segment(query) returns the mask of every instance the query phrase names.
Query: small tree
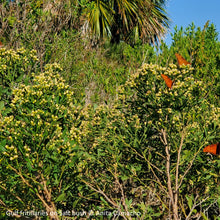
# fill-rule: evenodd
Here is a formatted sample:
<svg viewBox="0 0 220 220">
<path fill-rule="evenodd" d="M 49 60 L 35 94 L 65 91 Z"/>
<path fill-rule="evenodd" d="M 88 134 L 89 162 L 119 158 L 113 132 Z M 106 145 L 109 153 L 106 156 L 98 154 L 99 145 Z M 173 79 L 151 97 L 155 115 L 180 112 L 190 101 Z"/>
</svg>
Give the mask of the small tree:
<svg viewBox="0 0 220 220">
<path fill-rule="evenodd" d="M 143 1 L 136 0 L 134 1 L 89 1 L 88 5 L 85 7 L 86 17 L 88 23 L 93 35 L 98 38 L 102 38 L 106 36 L 111 36 L 111 43 L 118 43 L 123 40 L 132 44 L 136 42 L 140 39 L 146 43 L 154 43 L 161 39 L 169 25 L 169 20 L 163 7 L 165 2 L 160 0 L 156 1 L 149 0 Z"/>
</svg>

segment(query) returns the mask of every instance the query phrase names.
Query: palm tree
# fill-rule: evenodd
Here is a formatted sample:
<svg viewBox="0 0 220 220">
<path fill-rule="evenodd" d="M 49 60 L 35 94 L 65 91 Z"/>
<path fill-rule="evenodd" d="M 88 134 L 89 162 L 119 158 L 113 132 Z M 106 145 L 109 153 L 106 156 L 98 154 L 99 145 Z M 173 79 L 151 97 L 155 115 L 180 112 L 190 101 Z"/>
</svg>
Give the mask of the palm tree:
<svg viewBox="0 0 220 220">
<path fill-rule="evenodd" d="M 106 37 L 110 37 L 112 43 L 118 43 L 123 40 L 129 43 L 134 43 L 138 40 L 141 39 L 143 43 L 157 43 L 166 32 L 166 31 L 169 26 L 169 19 L 163 6 L 165 5 L 166 0 L 107 0 L 89 0 L 85 11 L 86 19 L 89 25 L 92 34 L 98 39 Z"/>
</svg>

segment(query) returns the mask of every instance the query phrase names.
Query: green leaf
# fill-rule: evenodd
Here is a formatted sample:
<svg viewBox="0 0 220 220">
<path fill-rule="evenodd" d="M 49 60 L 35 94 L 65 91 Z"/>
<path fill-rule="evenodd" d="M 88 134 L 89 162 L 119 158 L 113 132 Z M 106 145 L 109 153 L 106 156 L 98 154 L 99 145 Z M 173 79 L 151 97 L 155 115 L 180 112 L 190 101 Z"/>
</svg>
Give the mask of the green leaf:
<svg viewBox="0 0 220 220">
<path fill-rule="evenodd" d="M 128 207 L 130 207 L 130 206 L 132 203 L 132 199 L 128 200 L 126 197 L 125 202 Z"/>
<path fill-rule="evenodd" d="M 2 101 L 0 101 L 0 111 L 2 111 L 4 107 L 4 102 Z"/>
<path fill-rule="evenodd" d="M 162 215 L 163 214 L 159 212 L 152 215 L 153 216 L 158 217 Z"/>
<path fill-rule="evenodd" d="M 207 215 L 206 217 L 205 213 L 201 212 L 201 214 L 204 220 L 208 220 Z"/>
<path fill-rule="evenodd" d="M 121 180 L 124 181 L 130 178 L 127 176 L 121 176 Z"/>
<path fill-rule="evenodd" d="M 74 201 L 72 205 L 73 210 L 74 209 L 78 203 L 79 201 L 79 199 L 78 199 L 74 200 Z"/>
<path fill-rule="evenodd" d="M 54 201 L 56 202 L 63 201 L 67 200 L 65 199 L 66 195 L 67 194 L 63 193 L 61 194 L 60 194 L 56 200 Z"/>
<path fill-rule="evenodd" d="M 30 160 L 28 160 L 27 163 L 27 167 L 29 171 L 30 172 L 34 170 L 33 168 Z"/>
<path fill-rule="evenodd" d="M 190 196 L 186 195 L 186 200 L 187 198 L 189 208 L 191 209 L 193 204 L 193 198 L 192 197 L 194 196 Z"/>
<path fill-rule="evenodd" d="M 108 208 L 109 205 L 107 201 L 101 196 L 100 198 L 104 205 L 105 204 Z"/>
<path fill-rule="evenodd" d="M 141 202 L 140 206 L 141 210 L 145 211 L 146 209 L 146 204 L 143 202 Z"/>
<path fill-rule="evenodd" d="M 4 140 L 2 140 L 0 144 L 0 152 L 2 152 L 6 151 L 5 147 L 6 143 L 6 139 Z"/>
</svg>

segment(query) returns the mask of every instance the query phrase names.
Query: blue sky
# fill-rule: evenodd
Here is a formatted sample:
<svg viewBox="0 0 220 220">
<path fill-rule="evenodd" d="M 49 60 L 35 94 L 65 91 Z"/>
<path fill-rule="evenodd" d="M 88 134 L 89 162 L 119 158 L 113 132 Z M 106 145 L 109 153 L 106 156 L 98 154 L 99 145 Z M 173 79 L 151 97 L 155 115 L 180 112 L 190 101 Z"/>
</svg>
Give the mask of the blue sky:
<svg viewBox="0 0 220 220">
<path fill-rule="evenodd" d="M 166 9 L 171 20 L 171 24 L 170 29 L 167 35 L 166 34 L 165 42 L 169 45 L 171 44 L 172 40 L 170 34 L 174 32 L 174 28 L 177 24 L 178 29 L 180 29 L 181 25 L 184 29 L 185 28 L 194 21 L 196 28 L 200 26 L 202 28 L 203 28 L 205 24 L 209 19 L 211 24 L 213 22 L 216 27 L 217 32 L 220 33 L 220 0 L 167 0 Z"/>
</svg>

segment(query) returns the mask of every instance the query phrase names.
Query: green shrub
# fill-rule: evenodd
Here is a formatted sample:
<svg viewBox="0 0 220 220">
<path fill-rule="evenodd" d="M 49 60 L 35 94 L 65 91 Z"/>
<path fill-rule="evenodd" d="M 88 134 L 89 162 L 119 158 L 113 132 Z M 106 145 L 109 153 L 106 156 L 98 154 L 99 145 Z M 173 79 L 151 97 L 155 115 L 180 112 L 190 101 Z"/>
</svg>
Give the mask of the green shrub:
<svg viewBox="0 0 220 220">
<path fill-rule="evenodd" d="M 152 167 L 156 176 L 149 175 L 153 178 L 158 177 L 159 187 L 163 186 L 168 197 L 161 198 L 168 208 L 167 198 L 173 199 L 168 189 L 171 187 L 172 191 L 178 193 L 178 197 L 173 197 L 176 202 L 178 208 L 178 215 L 186 218 L 187 214 L 187 202 L 184 195 L 194 195 L 201 202 L 206 199 L 200 211 L 203 212 L 211 204 L 215 204 L 220 189 L 211 183 L 217 182 L 217 174 L 219 171 L 219 164 L 217 159 L 213 159 L 212 163 L 208 163 L 209 159 L 200 153 L 202 148 L 210 143 L 218 142 L 219 138 L 219 118 L 220 112 L 218 103 L 214 101 L 217 97 L 215 90 L 209 91 L 209 84 L 194 77 L 194 70 L 190 67 L 183 67 L 178 70 L 176 65 L 171 64 L 166 68 L 155 65 L 146 64 L 128 81 L 126 86 L 122 88 L 121 98 L 129 110 L 127 114 L 137 115 L 140 120 L 140 125 L 143 129 L 143 134 L 146 126 L 151 125 L 148 138 L 141 143 L 138 152 L 150 155 L 150 162 L 156 167 Z M 175 81 L 172 89 L 168 89 L 160 74 L 165 74 Z M 154 190 L 158 189 L 158 183 L 154 185 Z M 153 184 L 151 179 L 146 185 Z M 213 78 L 218 76 L 213 74 Z M 194 200 L 195 204 L 199 202 Z M 215 215 L 215 212 L 209 215 Z M 155 132 L 152 136 L 151 132 Z"/>
<path fill-rule="evenodd" d="M 94 217 L 104 219 L 101 212 L 110 211 L 113 216 L 116 212 L 126 213 L 123 219 L 137 219 L 174 218 L 175 215 L 184 219 L 197 215 L 207 218 L 215 219 L 219 214 L 218 206 L 220 189 L 218 185 L 220 164 L 218 158 L 204 154 L 201 149 L 208 144 L 219 142 L 220 135 L 219 122 L 219 62 L 218 58 L 219 46 L 213 25 L 205 27 L 202 31 L 191 26 L 185 32 L 181 29 L 174 34 L 174 42 L 170 48 L 162 44 L 160 53 L 157 58 L 152 47 L 145 45 L 137 45 L 133 48 L 123 43 L 114 48 L 105 45 L 98 48 L 90 48 L 78 34 L 64 31 L 57 35 L 44 36 L 36 40 L 44 42 L 38 49 L 41 67 L 44 71 L 40 73 L 35 52 L 21 49 L 17 51 L 0 49 L 1 59 L 0 142 L 0 159 L 1 163 L 0 174 L 0 197 L 2 217 L 6 218 L 5 210 L 43 210 L 56 212 L 61 215 L 61 212 L 66 210 L 85 211 Z M 44 18 L 43 25 L 51 16 L 42 11 L 40 1 L 30 7 L 35 9 L 29 21 L 33 23 L 38 16 Z M 174 52 L 178 52 L 191 62 L 193 67 L 177 67 L 172 61 L 176 62 Z M 174 82 L 172 89 L 168 89 L 160 74 L 168 75 Z M 64 70 L 57 64 L 44 66 L 48 61 L 61 62 Z M 143 62 L 147 62 L 139 70 L 134 72 Z M 41 34 L 45 28 L 35 34 Z M 29 32 L 23 39 L 28 39 Z M 151 61 L 160 65 L 149 64 Z M 11 26 L 7 28 L 13 28 L 18 26 Z M 78 102 L 87 104 L 83 106 Z M 34 45 L 33 41 L 29 46 Z"/>
<path fill-rule="evenodd" d="M 4 48 L 0 48 L 0 101 L 1 105 L 0 110 L 0 114 L 4 109 L 4 114 L 11 111 L 10 110 L 9 104 L 11 97 L 11 89 L 19 83 L 22 82 L 26 84 L 28 83 L 31 77 L 31 73 L 34 72 L 38 73 L 39 69 L 38 64 L 38 59 L 36 55 L 36 51 L 34 50 L 29 51 L 24 49 L 25 48 L 21 48 L 16 51 L 12 50 L 13 49 L 7 50 Z"/>
<path fill-rule="evenodd" d="M 219 98 L 220 92 L 220 83 L 219 85 L 220 77 L 219 71 L 220 69 L 219 60 L 220 48 L 220 44 L 218 40 L 218 33 L 215 28 L 214 24 L 209 24 L 209 21 L 205 24 L 203 30 L 199 27 L 196 28 L 194 24 L 189 25 L 185 30 L 181 27 L 179 30 L 176 26 L 172 38 L 173 40 L 171 45 L 169 48 L 163 41 L 160 47 L 160 52 L 158 58 L 158 64 L 162 66 L 168 66 L 170 62 L 177 63 L 174 53 L 180 53 L 187 61 L 191 63 L 194 68 L 193 74 L 195 78 L 201 80 L 208 87 L 207 91 L 211 91 L 212 94 L 214 94 L 212 102 L 216 102 L 220 104 Z M 210 92 L 208 92 L 209 96 Z"/>
<path fill-rule="evenodd" d="M 76 95 L 79 100 L 83 98 L 86 104 L 93 103 L 100 103 L 102 104 L 109 101 L 111 102 L 114 98 L 116 93 L 116 86 L 125 82 L 128 76 L 125 75 L 127 74 L 126 70 L 129 69 L 119 62 L 120 57 L 109 57 L 107 48 L 100 47 L 98 48 L 93 48 L 89 47 L 88 42 L 76 33 L 70 31 L 66 31 L 64 36 L 57 36 L 51 50 L 52 55 L 50 60 L 61 64 L 63 68 L 62 75 L 68 84 L 72 86 L 77 92 Z"/>
<path fill-rule="evenodd" d="M 54 41 L 55 36 L 60 34 L 62 31 L 70 29 L 73 30 L 74 28 L 78 29 L 80 23 L 78 14 L 79 12 L 79 4 L 67 0 L 61 1 L 53 1 L 31 0 L 19 0 L 19 2 L 12 2 L 8 3 L 7 1 L 0 2 L 1 15 L 0 18 L 0 28 L 1 34 L 0 41 L 9 48 L 14 48 L 24 47 L 30 50 L 34 48 L 36 49 L 39 60 L 40 60 L 41 68 L 47 63 L 49 63 L 49 60 L 52 55 L 51 52 L 51 45 Z"/>
<path fill-rule="evenodd" d="M 175 214 L 183 218 L 190 217 L 191 213 L 215 217 L 218 213 L 215 209 L 220 188 L 212 184 L 218 182 L 219 164 L 215 158 L 210 162 L 209 157 L 201 152 L 203 147 L 211 143 L 217 142 L 219 137 L 219 107 L 208 97 L 217 95 L 212 93 L 206 96 L 208 86 L 203 85 L 203 81 L 194 78 L 192 67 L 183 67 L 179 70 L 175 64 L 170 64 L 168 68 L 161 67 L 157 65 L 146 64 L 127 81 L 126 85 L 121 87 L 119 97 L 119 103 L 110 107 L 101 106 L 96 109 L 90 108 L 84 112 L 88 122 L 81 124 L 80 129 L 84 134 L 80 142 L 89 155 L 82 167 L 83 174 L 81 179 L 95 194 L 87 194 L 88 201 L 96 200 L 97 202 L 87 206 L 99 211 L 107 210 L 141 214 L 141 218 L 149 218 L 153 216 L 161 218 L 174 218 Z M 162 72 L 175 80 L 172 90 L 168 89 L 161 76 Z M 137 216 L 125 216 L 126 219 L 137 219 Z"/>
<path fill-rule="evenodd" d="M 77 152 L 78 146 L 76 139 L 77 135 L 77 128 L 80 124 L 79 115 L 80 108 L 74 103 L 74 93 L 65 82 L 58 72 L 62 69 L 57 64 L 47 65 L 44 72 L 37 75 L 33 74 L 33 78 L 29 85 L 19 84 L 13 88 L 13 97 L 10 105 L 12 109 L 11 114 L 2 118 L 0 122 L 0 155 L 1 167 L 0 171 L 1 193 L 1 201 L 3 201 L 3 210 L 34 210 L 36 211 L 45 210 L 49 213 L 51 211 L 58 211 L 59 207 L 62 207 L 61 203 L 67 198 L 66 194 L 69 188 L 78 186 L 75 180 L 76 173 L 75 169 L 77 162 L 80 158 Z M 72 204 L 77 197 L 77 191 L 71 191 L 71 198 Z"/>
</svg>

